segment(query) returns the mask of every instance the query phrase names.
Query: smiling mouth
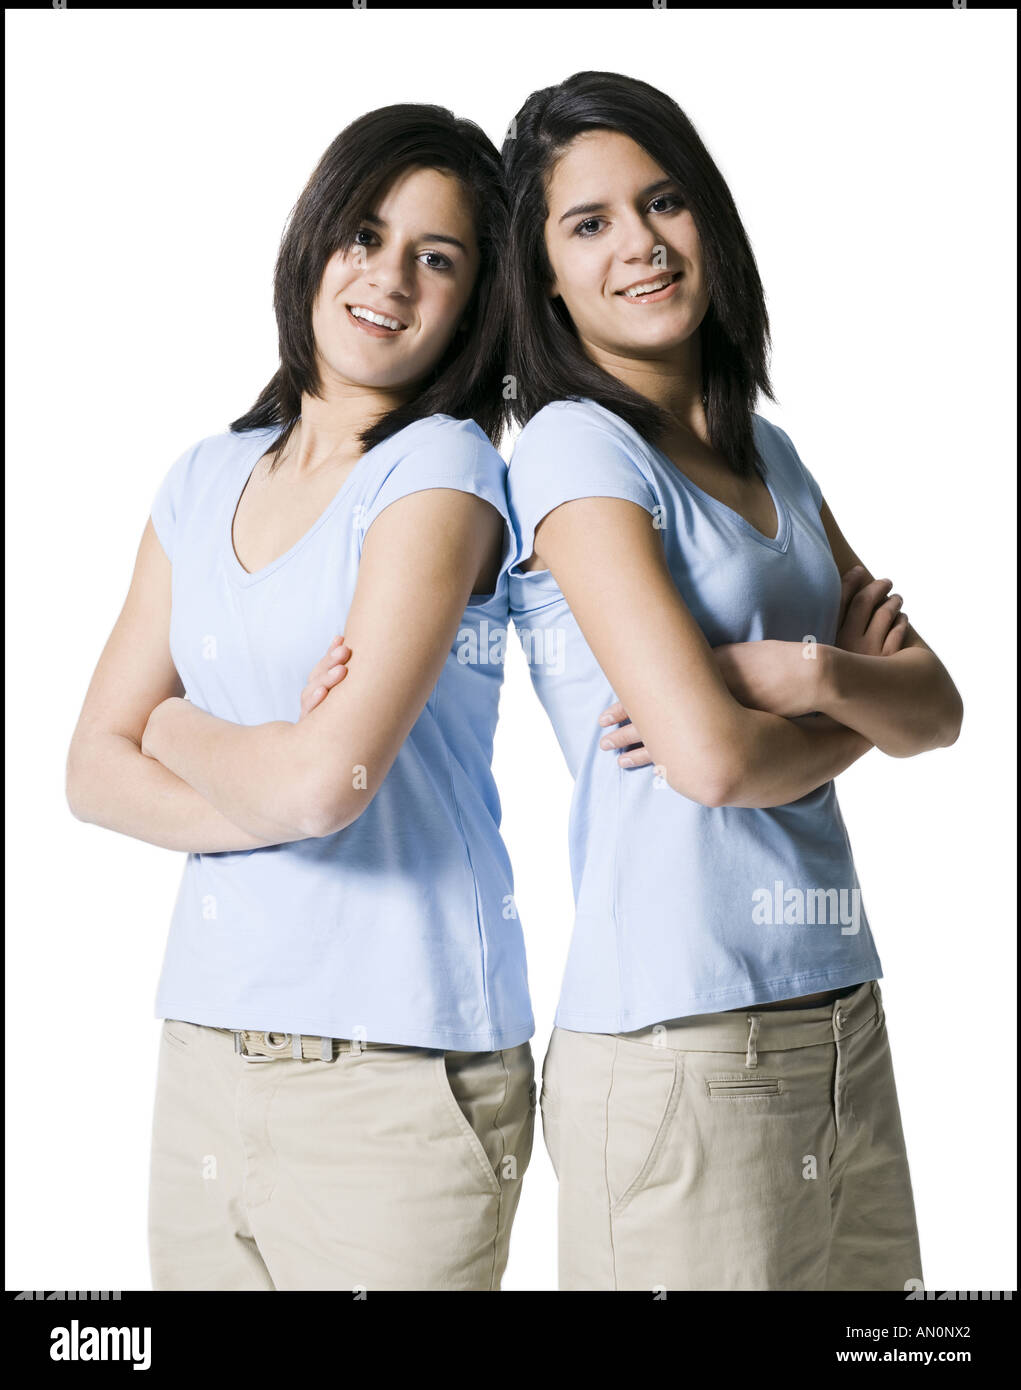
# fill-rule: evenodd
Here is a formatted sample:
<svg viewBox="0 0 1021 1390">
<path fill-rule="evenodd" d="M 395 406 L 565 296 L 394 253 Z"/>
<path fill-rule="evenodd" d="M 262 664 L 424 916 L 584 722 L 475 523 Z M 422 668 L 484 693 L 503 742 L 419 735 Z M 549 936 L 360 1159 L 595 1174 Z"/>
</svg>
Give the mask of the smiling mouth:
<svg viewBox="0 0 1021 1390">
<path fill-rule="evenodd" d="M 641 303 L 661 297 L 679 281 L 683 272 L 666 273 L 654 278 L 649 279 L 631 287 L 615 292 L 628 301 Z"/>
<path fill-rule="evenodd" d="M 390 333 L 397 333 L 405 329 L 406 325 L 391 316 L 384 315 L 360 305 L 346 305 L 347 313 L 361 325 L 365 325 Z"/>
</svg>

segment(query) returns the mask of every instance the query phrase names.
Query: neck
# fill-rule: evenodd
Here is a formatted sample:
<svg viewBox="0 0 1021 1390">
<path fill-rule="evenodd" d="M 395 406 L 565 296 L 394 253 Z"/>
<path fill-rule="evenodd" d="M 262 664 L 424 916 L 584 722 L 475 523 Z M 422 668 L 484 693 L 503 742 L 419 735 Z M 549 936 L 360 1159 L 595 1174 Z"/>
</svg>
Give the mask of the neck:
<svg viewBox="0 0 1021 1390">
<path fill-rule="evenodd" d="M 704 442 L 708 442 L 708 428 L 702 397 L 702 375 L 699 337 L 697 333 L 661 357 L 635 358 L 587 343 L 583 344 L 587 354 L 602 368 L 664 410 L 678 429 L 693 433 Z"/>
<path fill-rule="evenodd" d="M 364 451 L 358 436 L 389 411 L 408 399 L 408 392 L 384 391 L 347 384 L 336 384 L 329 387 L 326 400 L 302 393 L 301 415 L 292 432 L 286 451 L 294 472 L 305 475 L 321 468 L 356 461 Z"/>
</svg>

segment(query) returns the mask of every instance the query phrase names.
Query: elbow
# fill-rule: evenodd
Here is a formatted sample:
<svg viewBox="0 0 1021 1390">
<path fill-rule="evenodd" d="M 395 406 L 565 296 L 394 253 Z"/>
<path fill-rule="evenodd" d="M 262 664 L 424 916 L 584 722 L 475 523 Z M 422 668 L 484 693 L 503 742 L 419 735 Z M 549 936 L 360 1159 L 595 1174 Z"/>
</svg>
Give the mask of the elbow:
<svg viewBox="0 0 1021 1390">
<path fill-rule="evenodd" d="M 88 787 L 89 783 L 87 772 L 77 751 L 73 745 L 68 755 L 65 772 L 65 797 L 69 809 L 74 819 L 88 824 L 92 818 L 89 811 L 90 799 Z"/>
<path fill-rule="evenodd" d="M 290 818 L 300 833 L 300 838 L 325 838 L 344 828 L 349 823 L 336 807 L 327 801 L 310 798 L 298 807 L 295 814 Z"/>
<path fill-rule="evenodd" d="M 923 747 L 914 751 L 928 751 L 951 746 L 959 739 L 963 718 L 963 705 L 958 696 L 954 705 L 947 709 L 939 719 L 933 721 L 928 740 Z"/>
<path fill-rule="evenodd" d="M 89 818 L 85 810 L 85 805 L 81 790 L 77 785 L 68 780 L 65 784 L 65 795 L 68 807 L 73 817 L 80 822 L 88 822 Z"/>
<path fill-rule="evenodd" d="M 885 746 L 877 744 L 889 757 L 908 758 L 940 748 L 952 746 L 959 738 L 963 720 L 963 702 L 955 687 L 951 692 L 942 708 L 933 711 L 925 721 L 917 720 L 902 738 Z"/>
<path fill-rule="evenodd" d="M 728 805 L 739 804 L 744 775 L 743 770 L 736 761 L 720 757 L 708 760 L 701 766 L 694 766 L 689 758 L 680 758 L 674 765 L 683 769 L 679 776 L 672 775 L 665 767 L 660 769 L 667 783 L 674 791 L 688 799 L 709 808 L 718 808 Z"/>
<path fill-rule="evenodd" d="M 746 804 L 742 799 L 744 795 L 743 780 L 740 772 L 722 768 L 707 777 L 700 784 L 696 798 L 702 805 L 713 808 Z"/>
<path fill-rule="evenodd" d="M 952 746 L 959 738 L 963 721 L 963 702 L 959 692 L 942 663 L 933 657 L 937 675 L 936 688 L 939 692 L 931 702 L 930 711 L 922 729 L 918 747 L 912 751 L 918 752 Z"/>
<path fill-rule="evenodd" d="M 324 838 L 340 832 L 352 824 L 364 813 L 372 799 L 367 790 L 327 788 L 315 786 L 302 798 L 292 818 L 300 830 L 302 838 Z"/>
<path fill-rule="evenodd" d="M 356 753 L 345 747 L 336 747 L 325 755 L 322 747 L 299 745 L 299 750 L 288 758 L 290 773 L 286 790 L 286 807 L 278 806 L 275 814 L 285 819 L 301 838 L 318 839 L 336 834 L 352 825 L 366 810 L 378 788 L 370 783 L 367 767 L 368 758 L 359 759 Z"/>
<path fill-rule="evenodd" d="M 954 686 L 943 730 L 943 736 L 940 746 L 947 747 L 952 746 L 959 738 L 963 722 L 963 700 Z"/>
</svg>

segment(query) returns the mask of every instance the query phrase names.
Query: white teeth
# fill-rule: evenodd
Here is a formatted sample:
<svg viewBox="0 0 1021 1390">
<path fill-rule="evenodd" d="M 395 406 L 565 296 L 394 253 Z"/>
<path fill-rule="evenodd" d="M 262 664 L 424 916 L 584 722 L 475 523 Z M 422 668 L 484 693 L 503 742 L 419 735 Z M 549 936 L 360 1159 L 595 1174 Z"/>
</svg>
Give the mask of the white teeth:
<svg viewBox="0 0 1021 1390">
<path fill-rule="evenodd" d="M 394 330 L 400 330 L 403 326 L 398 320 L 377 314 L 360 306 L 353 306 L 349 309 L 353 316 L 371 323 Z"/>
<path fill-rule="evenodd" d="M 668 275 L 662 279 L 623 291 L 626 297 L 635 298 L 640 296 L 658 291 L 673 282 L 674 276 Z"/>
</svg>

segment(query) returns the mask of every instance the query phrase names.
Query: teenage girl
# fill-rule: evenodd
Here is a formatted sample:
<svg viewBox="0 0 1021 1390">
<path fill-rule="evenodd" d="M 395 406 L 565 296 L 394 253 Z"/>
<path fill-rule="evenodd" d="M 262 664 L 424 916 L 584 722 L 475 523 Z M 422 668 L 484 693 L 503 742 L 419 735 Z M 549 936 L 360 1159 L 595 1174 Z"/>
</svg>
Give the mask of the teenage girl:
<svg viewBox="0 0 1021 1390">
<path fill-rule="evenodd" d="M 766 368 L 768 321 L 755 261 L 728 187 L 690 122 L 667 95 L 614 73 L 585 72 L 528 97 L 503 148 L 511 205 L 511 362 L 520 432 L 507 482 L 520 549 L 511 573 L 511 609 L 541 698 L 575 777 L 570 845 L 577 914 L 542 1089 L 544 1135 L 559 1178 L 560 1285 L 566 1289 L 905 1289 L 922 1279 L 916 1225 L 873 941 L 832 779 L 873 748 L 901 758 L 955 742 L 962 703 L 944 666 L 907 621 L 888 580 L 874 580 L 842 535 L 816 483 L 786 434 L 752 409 L 759 391 L 773 399 Z M 557 669 L 542 660 L 559 633 Z"/>
<path fill-rule="evenodd" d="M 327 149 L 292 211 L 274 273 L 281 365 L 250 412 L 180 455 L 161 484 L 142 538 L 127 600 L 94 674 L 69 754 L 68 798 L 77 817 L 188 854 L 155 1003 L 163 1026 L 153 1130 L 149 1225 L 151 1265 L 156 1289 L 498 1289 L 511 1226 L 530 1150 L 535 1102 L 525 961 L 490 761 L 503 666 L 489 634 L 505 626 L 511 537 L 498 439 L 502 425 L 503 313 L 495 270 L 507 228 L 498 152 L 478 128 L 438 107 L 401 105 L 375 111 L 350 124 Z M 329 697 L 301 689 L 333 632 Z"/>
</svg>

